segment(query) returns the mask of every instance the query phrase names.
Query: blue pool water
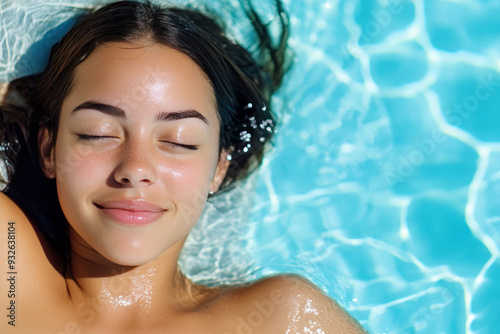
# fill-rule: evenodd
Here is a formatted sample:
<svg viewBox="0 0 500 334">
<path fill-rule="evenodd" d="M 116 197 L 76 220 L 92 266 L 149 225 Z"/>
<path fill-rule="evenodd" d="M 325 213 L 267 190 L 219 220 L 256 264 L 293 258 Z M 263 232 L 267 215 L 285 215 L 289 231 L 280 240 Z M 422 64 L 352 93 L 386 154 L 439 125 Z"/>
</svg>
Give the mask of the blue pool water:
<svg viewBox="0 0 500 334">
<path fill-rule="evenodd" d="M 287 0 L 292 26 L 291 46 L 295 49 L 295 62 L 273 106 L 282 114 L 282 123 L 273 147 L 260 171 L 238 189 L 212 200 L 203 218 L 188 240 L 182 259 L 182 266 L 193 278 L 201 282 L 250 280 L 274 273 L 293 272 L 306 276 L 337 300 L 372 333 L 497 333 L 500 326 L 500 195 L 500 3 L 492 0 L 432 1 L 364 0 L 326 1 Z M 67 28 L 49 29 L 72 17 L 70 8 L 83 6 L 81 1 L 57 1 L 22 4 L 18 1 L 3 0 L 0 9 L 2 28 L 0 35 L 0 82 L 37 70 L 36 63 L 20 55 L 32 46 L 42 49 Z M 229 22 L 235 38 L 244 38 L 249 30 L 239 11 L 231 10 L 236 1 L 223 0 L 223 8 L 215 7 Z M 273 18 L 268 0 L 255 1 L 258 10 L 270 22 Z M 54 8 L 66 10 L 56 14 Z"/>
</svg>

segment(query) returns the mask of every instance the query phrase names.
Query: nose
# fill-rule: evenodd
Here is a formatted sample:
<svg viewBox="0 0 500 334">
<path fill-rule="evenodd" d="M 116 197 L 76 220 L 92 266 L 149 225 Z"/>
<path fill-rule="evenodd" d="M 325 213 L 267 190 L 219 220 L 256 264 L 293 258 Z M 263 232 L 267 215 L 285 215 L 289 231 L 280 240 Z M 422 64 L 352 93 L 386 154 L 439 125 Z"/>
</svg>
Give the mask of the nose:
<svg viewBox="0 0 500 334">
<path fill-rule="evenodd" d="M 156 169 L 153 160 L 153 155 L 154 153 L 147 149 L 147 145 L 137 143 L 129 142 L 120 153 L 119 163 L 115 169 L 113 177 L 116 182 L 124 186 L 130 186 L 149 185 L 155 183 L 157 178 Z"/>
</svg>

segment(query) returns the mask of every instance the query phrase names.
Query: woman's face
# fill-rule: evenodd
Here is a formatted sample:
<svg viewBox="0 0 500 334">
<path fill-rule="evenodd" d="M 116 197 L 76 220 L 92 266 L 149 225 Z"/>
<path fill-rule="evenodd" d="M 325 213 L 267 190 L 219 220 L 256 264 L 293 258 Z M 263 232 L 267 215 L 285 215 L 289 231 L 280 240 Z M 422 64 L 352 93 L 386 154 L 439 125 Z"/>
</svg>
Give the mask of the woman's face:
<svg viewBox="0 0 500 334">
<path fill-rule="evenodd" d="M 41 135 L 40 148 L 43 159 L 43 169 L 48 177 L 55 177 L 61 207 L 71 226 L 72 249 L 97 258 L 101 256 L 120 265 L 139 265 L 152 260 L 174 245 L 182 245 L 183 240 L 201 215 L 209 191 L 217 191 L 227 168 L 225 154 L 219 155 L 219 123 L 213 90 L 201 69 L 186 55 L 170 48 L 156 44 L 146 46 L 122 43 L 112 43 L 96 49 L 76 70 L 74 83 L 62 106 L 55 147 L 50 146 L 49 136 L 46 132 Z"/>
</svg>

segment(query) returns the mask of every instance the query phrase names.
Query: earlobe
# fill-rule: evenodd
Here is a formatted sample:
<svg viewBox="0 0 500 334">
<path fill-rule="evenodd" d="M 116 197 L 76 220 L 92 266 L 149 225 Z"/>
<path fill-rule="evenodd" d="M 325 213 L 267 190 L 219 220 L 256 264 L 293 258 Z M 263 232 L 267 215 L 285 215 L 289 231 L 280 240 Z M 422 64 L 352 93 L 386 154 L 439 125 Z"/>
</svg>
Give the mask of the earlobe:
<svg viewBox="0 0 500 334">
<path fill-rule="evenodd" d="M 220 155 L 215 174 L 209 189 L 211 194 L 217 192 L 221 185 L 225 177 L 228 170 L 230 164 L 230 160 L 228 159 L 229 153 L 226 151 L 222 151 Z"/>
<path fill-rule="evenodd" d="M 50 179 L 54 179 L 56 175 L 55 170 L 54 153 L 52 137 L 47 128 L 43 129 L 40 129 L 38 135 L 39 160 L 41 168 L 45 176 Z"/>
</svg>

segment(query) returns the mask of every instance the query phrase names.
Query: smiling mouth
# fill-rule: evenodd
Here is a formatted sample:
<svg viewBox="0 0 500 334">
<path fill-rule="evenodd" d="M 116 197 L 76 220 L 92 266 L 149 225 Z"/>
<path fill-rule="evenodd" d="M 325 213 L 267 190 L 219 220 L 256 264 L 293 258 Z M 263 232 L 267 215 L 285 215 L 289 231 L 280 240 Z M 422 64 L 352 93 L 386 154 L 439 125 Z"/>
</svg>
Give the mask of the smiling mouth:
<svg viewBox="0 0 500 334">
<path fill-rule="evenodd" d="M 151 204 L 142 202 L 136 203 L 117 202 L 115 203 L 100 204 L 94 203 L 94 204 L 102 214 L 114 221 L 124 225 L 139 226 L 147 225 L 155 222 L 167 211 Z"/>
</svg>

